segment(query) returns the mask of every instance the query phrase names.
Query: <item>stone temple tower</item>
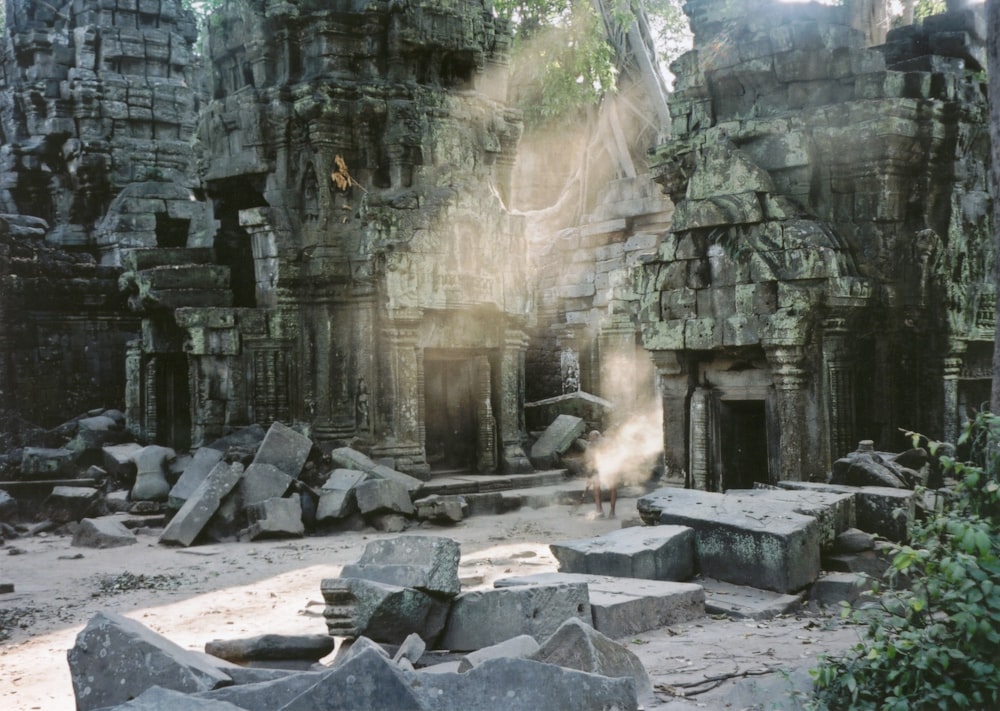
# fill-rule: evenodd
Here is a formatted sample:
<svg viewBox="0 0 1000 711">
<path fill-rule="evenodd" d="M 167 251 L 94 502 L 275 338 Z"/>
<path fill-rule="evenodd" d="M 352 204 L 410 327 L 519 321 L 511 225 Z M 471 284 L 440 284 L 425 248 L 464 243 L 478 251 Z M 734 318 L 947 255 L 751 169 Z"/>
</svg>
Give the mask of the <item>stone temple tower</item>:
<svg viewBox="0 0 1000 711">
<path fill-rule="evenodd" d="M 128 251 L 124 280 L 143 319 L 142 337 L 129 357 L 128 420 L 152 438 L 186 445 L 210 441 L 230 425 L 277 420 L 305 425 L 317 441 L 350 442 L 417 474 L 433 467 L 518 471 L 530 468 L 522 450 L 525 331 L 530 316 L 522 223 L 505 207 L 521 127 L 518 114 L 504 107 L 509 31 L 485 0 L 422 1 L 344 0 L 324 1 L 231 0 L 210 16 L 204 60 L 211 78 L 192 156 L 215 217 L 212 238 Z"/>
</svg>

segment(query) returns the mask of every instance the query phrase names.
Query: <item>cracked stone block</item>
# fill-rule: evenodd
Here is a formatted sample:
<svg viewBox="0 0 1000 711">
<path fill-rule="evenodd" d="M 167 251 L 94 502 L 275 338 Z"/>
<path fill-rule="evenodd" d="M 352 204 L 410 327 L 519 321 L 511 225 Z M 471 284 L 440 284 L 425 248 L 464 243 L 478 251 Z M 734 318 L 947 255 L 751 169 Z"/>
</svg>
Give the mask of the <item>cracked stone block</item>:
<svg viewBox="0 0 1000 711">
<path fill-rule="evenodd" d="M 810 590 L 810 599 L 822 605 L 837 605 L 842 602 L 853 603 L 861 596 L 864 591 L 871 589 L 874 580 L 863 573 L 841 572 L 828 572 L 819 577 Z"/>
<path fill-rule="evenodd" d="M 112 707 L 117 711 L 163 711 L 167 708 L 171 711 L 248 711 L 250 710 L 219 699 L 199 697 L 174 690 L 153 686 L 126 703 Z"/>
<path fill-rule="evenodd" d="M 413 501 L 416 511 L 416 515 L 418 519 L 446 525 L 461 522 L 464 518 L 468 509 L 468 505 L 464 497 L 457 495 L 434 495 Z"/>
<path fill-rule="evenodd" d="M 63 523 L 79 521 L 86 517 L 99 515 L 101 506 L 100 490 L 88 487 L 56 486 L 42 504 L 42 511 L 45 517 L 54 522 Z"/>
<path fill-rule="evenodd" d="M 304 466 L 312 448 L 312 440 L 280 422 L 275 422 L 269 428 L 260 446 L 252 464 L 271 464 L 294 478 L 298 477 Z"/>
<path fill-rule="evenodd" d="M 639 633 L 701 618 L 705 613 L 705 591 L 701 585 L 692 583 L 650 580 L 570 573 L 540 573 L 532 575 L 503 578 L 494 582 L 495 587 L 568 583 L 582 583 L 587 585 L 592 615 L 592 626 L 609 637 L 618 639 Z"/>
<path fill-rule="evenodd" d="M 238 463 L 228 464 L 224 462 L 219 462 L 170 521 L 158 540 L 162 543 L 174 543 L 185 546 L 190 546 L 208 523 L 219 507 L 222 500 L 233 488 L 243 474 L 243 466 Z"/>
<path fill-rule="evenodd" d="M 683 581 L 691 578 L 694 573 L 694 530 L 683 526 L 660 525 L 623 528 L 592 538 L 550 544 L 550 550 L 559 563 L 560 572 L 673 581 Z"/>
<path fill-rule="evenodd" d="M 294 478 L 275 465 L 254 462 L 247 467 L 238 485 L 244 507 L 249 507 L 272 498 L 281 497 L 286 493 Z"/>
<path fill-rule="evenodd" d="M 191 461 L 171 489 L 168 498 L 168 505 L 178 510 L 204 480 L 215 466 L 222 458 L 225 453 L 221 450 L 209 447 L 200 447 L 195 452 Z"/>
<path fill-rule="evenodd" d="M 455 598 L 441 642 L 441 647 L 455 651 L 471 651 L 492 645 L 522 634 L 527 634 L 538 640 L 547 639 L 567 618 L 577 617 L 589 622 L 592 616 L 586 583 L 568 583 L 564 584 L 513 587 L 467 592 Z"/>
<path fill-rule="evenodd" d="M 21 473 L 27 479 L 38 479 L 57 478 L 71 476 L 74 472 L 75 461 L 78 453 L 69 449 L 56 448 L 25 447 L 22 454 L 21 465 Z"/>
<path fill-rule="evenodd" d="M 71 545 L 75 547 L 84 547 L 101 549 L 133 545 L 137 542 L 135 534 L 118 519 L 112 517 L 84 518 L 73 535 Z"/>
<path fill-rule="evenodd" d="M 448 602 L 417 590 L 358 578 L 323 579 L 321 589 L 326 604 L 324 615 L 330 635 L 354 638 L 364 636 L 376 642 L 401 644 L 410 633 L 416 633 L 429 644 L 434 644 L 444 627 L 449 608 Z"/>
<path fill-rule="evenodd" d="M 904 542 L 908 540 L 910 523 L 915 517 L 915 496 L 912 490 L 887 487 L 838 485 L 812 482 L 781 481 L 777 484 L 783 488 L 796 490 L 853 494 L 855 501 L 856 527 L 864 531 L 881 536 L 893 542 Z"/>
<path fill-rule="evenodd" d="M 417 492 L 425 484 L 421 480 L 398 471 L 384 464 L 375 462 L 366 455 L 349 447 L 341 447 L 333 450 L 330 455 L 332 461 L 340 467 L 347 469 L 365 472 L 371 478 L 393 481 L 403 485 L 410 494 Z"/>
<path fill-rule="evenodd" d="M 302 520 L 302 510 L 300 497 L 294 496 L 289 498 L 271 498 L 254 505 L 246 507 L 249 523 L 248 528 L 242 537 L 248 540 L 257 540 L 265 538 L 300 537 L 306 532 Z"/>
<path fill-rule="evenodd" d="M 86 711 L 124 703 L 153 686 L 186 693 L 205 691 L 230 684 L 231 678 L 209 663 L 204 656 L 184 649 L 134 620 L 109 612 L 98 612 L 77 636 L 74 646 L 67 655 L 78 711 Z"/>
<path fill-rule="evenodd" d="M 115 483 L 132 485 L 136 472 L 134 457 L 143 447 L 135 442 L 117 445 L 105 446 L 102 450 L 103 467 Z"/>
<path fill-rule="evenodd" d="M 576 439 L 583 435 L 585 428 L 585 422 L 581 418 L 570 415 L 560 414 L 545 430 L 541 436 L 531 447 L 530 458 L 532 464 L 538 469 L 551 469 L 559 464 L 559 456 L 567 451 Z"/>
<path fill-rule="evenodd" d="M 809 492 L 786 489 L 758 488 L 756 489 L 731 489 L 726 491 L 727 495 L 750 497 L 757 497 L 774 501 L 783 501 L 792 505 L 792 510 L 804 515 L 813 516 L 819 524 L 821 533 L 821 544 L 823 551 L 833 548 L 840 533 L 854 527 L 856 519 L 855 508 L 855 498 L 851 495 L 832 492 Z"/>
<path fill-rule="evenodd" d="M 701 491 L 663 488 L 639 498 L 637 507 L 644 522 L 687 526 L 694 530 L 696 557 L 701 575 L 740 585 L 745 585 L 781 592 L 794 592 L 812 583 L 819 573 L 821 532 L 815 517 L 797 514 L 787 502 L 745 498 Z"/>
<path fill-rule="evenodd" d="M 362 514 L 385 513 L 397 513 L 412 515 L 415 511 L 409 493 L 404 485 L 394 481 L 384 480 L 370 480 L 362 483 L 355 487 L 355 494 L 359 510 Z"/>
<path fill-rule="evenodd" d="M 461 588 L 458 573 L 460 550 L 458 542 L 444 537 L 434 536 L 403 536 L 395 538 L 371 541 L 367 545 L 362 555 L 356 563 L 344 566 L 341 575 L 346 578 L 360 578 L 402 587 L 411 587 L 435 595 L 453 597 L 459 593 Z"/>
<path fill-rule="evenodd" d="M 343 518 L 357 511 L 357 501 L 354 488 L 365 480 L 367 476 L 363 471 L 339 468 L 333 471 L 321 488 L 316 515 L 317 522 Z"/>
<path fill-rule="evenodd" d="M 457 671 L 465 672 L 480 665 L 487 660 L 499 658 L 529 658 L 539 650 L 541 644 L 530 635 L 520 635 L 494 645 L 473 651 L 461 658 Z"/>
</svg>

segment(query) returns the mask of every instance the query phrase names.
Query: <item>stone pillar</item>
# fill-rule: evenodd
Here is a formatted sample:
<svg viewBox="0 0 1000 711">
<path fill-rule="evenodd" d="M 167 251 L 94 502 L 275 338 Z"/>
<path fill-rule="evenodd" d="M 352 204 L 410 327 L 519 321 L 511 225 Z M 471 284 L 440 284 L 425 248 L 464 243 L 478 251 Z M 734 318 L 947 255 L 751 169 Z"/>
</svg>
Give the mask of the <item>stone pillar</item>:
<svg viewBox="0 0 1000 711">
<path fill-rule="evenodd" d="M 823 342 L 823 356 L 826 368 L 826 403 L 828 422 L 828 441 L 829 453 L 826 464 L 851 452 L 856 442 L 855 421 L 855 386 L 852 360 L 847 349 L 847 339 L 848 333 L 845 320 L 835 318 L 824 321 Z"/>
<path fill-rule="evenodd" d="M 519 330 L 507 330 L 501 355 L 499 389 L 501 396 L 499 423 L 502 448 L 503 472 L 508 473 L 518 473 L 534 471 L 523 449 L 522 443 L 525 439 L 524 406 L 524 364 L 528 341 L 526 334 Z"/>
<path fill-rule="evenodd" d="M 804 356 L 802 346 L 771 346 L 766 349 L 766 356 L 771 369 L 775 389 L 778 420 L 779 458 L 777 476 L 779 480 L 790 480 L 797 481 L 802 479 L 804 453 L 805 389 L 808 377 L 803 366 Z"/>
<path fill-rule="evenodd" d="M 312 406 L 313 412 L 313 429 L 316 439 L 320 441 L 329 441 L 335 438 L 335 429 L 333 425 L 333 409 L 330 395 L 331 385 L 330 367 L 331 363 L 332 335 L 330 305 L 326 303 L 318 303 L 308 310 L 311 314 L 313 356 L 314 376 L 312 385 L 314 402 Z"/>
<path fill-rule="evenodd" d="M 144 412 L 142 403 L 143 397 L 143 372 L 142 363 L 143 357 L 140 339 L 135 339 L 127 343 L 125 362 L 126 375 L 125 408 L 126 425 L 129 432 L 137 438 L 142 439 L 146 438 Z"/>
<path fill-rule="evenodd" d="M 663 481 L 665 485 L 679 487 L 690 486 L 690 479 L 687 474 L 689 467 L 688 428 L 689 415 L 687 405 L 690 388 L 689 376 L 675 351 L 654 351 L 652 355 L 658 378 L 661 395 L 663 418 L 664 474 Z"/>
<path fill-rule="evenodd" d="M 268 215 L 269 208 L 259 207 L 241 210 L 239 214 L 239 224 L 250 235 L 255 275 L 255 303 L 258 308 L 272 308 L 278 305 L 276 289 L 278 266 L 277 240 Z"/>
<path fill-rule="evenodd" d="M 709 484 L 715 480 L 712 458 L 712 394 L 709 388 L 699 386 L 692 393 L 690 403 L 689 460 L 689 473 L 688 480 L 692 488 L 700 490 L 709 490 Z"/>
<path fill-rule="evenodd" d="M 382 330 L 379 358 L 379 381 L 375 396 L 376 435 L 377 442 L 372 449 L 373 458 L 390 457 L 396 459 L 396 469 L 419 476 L 429 474 L 429 469 L 420 437 L 423 423 L 423 359 L 418 347 L 418 321 L 414 319 L 397 319 L 389 322 Z"/>
<path fill-rule="evenodd" d="M 963 362 L 962 352 L 965 348 L 963 343 L 959 349 L 952 343 L 952 348 L 948 356 L 943 360 L 942 377 L 942 398 L 943 428 L 942 437 L 945 442 L 956 442 L 960 434 L 962 424 L 959 409 L 959 377 Z"/>
<path fill-rule="evenodd" d="M 615 414 L 621 417 L 630 406 L 640 403 L 630 402 L 635 399 L 627 396 L 636 395 L 636 388 L 630 386 L 625 393 L 622 387 L 622 374 L 615 371 L 622 368 L 633 369 L 637 367 L 636 348 L 636 330 L 627 315 L 617 314 L 602 324 L 598 339 L 599 347 L 599 374 L 595 394 L 615 404 Z M 628 379 L 633 383 L 642 376 L 637 372 L 632 372 Z"/>
</svg>

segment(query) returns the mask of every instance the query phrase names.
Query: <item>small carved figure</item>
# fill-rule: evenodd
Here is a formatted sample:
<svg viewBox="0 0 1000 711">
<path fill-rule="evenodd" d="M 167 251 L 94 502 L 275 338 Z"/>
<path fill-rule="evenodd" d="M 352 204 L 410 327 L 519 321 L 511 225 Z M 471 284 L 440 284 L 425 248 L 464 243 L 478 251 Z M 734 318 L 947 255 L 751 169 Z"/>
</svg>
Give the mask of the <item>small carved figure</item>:
<svg viewBox="0 0 1000 711">
<path fill-rule="evenodd" d="M 369 426 L 369 394 L 367 385 L 363 376 L 358 381 L 356 400 L 356 425 L 359 430 L 367 430 Z"/>
</svg>

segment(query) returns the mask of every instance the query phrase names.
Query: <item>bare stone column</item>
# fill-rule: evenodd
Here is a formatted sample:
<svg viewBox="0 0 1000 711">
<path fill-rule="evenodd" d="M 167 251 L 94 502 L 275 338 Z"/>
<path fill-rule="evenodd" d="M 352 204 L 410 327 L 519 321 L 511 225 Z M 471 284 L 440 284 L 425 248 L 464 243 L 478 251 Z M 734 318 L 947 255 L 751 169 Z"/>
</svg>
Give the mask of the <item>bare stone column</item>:
<svg viewBox="0 0 1000 711">
<path fill-rule="evenodd" d="M 688 469 L 689 465 L 687 400 L 690 388 L 689 377 L 676 351 L 654 351 L 652 354 L 658 377 L 663 409 L 664 484 L 669 486 L 684 487 L 689 485 Z"/>
<path fill-rule="evenodd" d="M 255 275 L 255 303 L 258 308 L 276 307 L 277 303 L 277 294 L 275 288 L 278 270 L 278 257 L 276 236 L 269 219 L 268 208 L 252 208 L 239 211 L 239 224 L 250 235 Z"/>
<path fill-rule="evenodd" d="M 779 428 L 779 449 L 778 478 L 784 480 L 801 480 L 803 471 L 803 435 L 805 412 L 805 387 L 808 377 L 804 368 L 804 354 L 801 346 L 773 346 L 766 349 L 767 360 L 771 366 L 776 393 Z"/>
<path fill-rule="evenodd" d="M 829 439 L 830 450 L 827 465 L 831 460 L 839 458 L 852 451 L 857 439 L 855 435 L 855 386 L 851 359 L 848 355 L 846 345 L 848 333 L 845 319 L 834 318 L 824 321 L 823 344 L 823 356 L 826 367 L 826 375 Z"/>
<path fill-rule="evenodd" d="M 420 437 L 420 430 L 422 422 L 423 370 L 422 354 L 417 347 L 418 339 L 418 321 L 414 319 L 395 319 L 383 328 L 379 357 L 380 385 L 376 399 L 376 436 L 378 440 L 372 450 L 372 457 L 393 457 L 396 461 L 396 468 L 411 474 L 425 474 L 429 471 Z"/>
<path fill-rule="evenodd" d="M 943 429 L 942 436 L 944 441 L 956 442 L 960 434 L 961 424 L 959 409 L 959 388 L 958 383 L 963 361 L 962 353 L 965 344 L 952 344 L 952 348 L 948 357 L 943 360 L 942 381 L 942 397 Z"/>
<path fill-rule="evenodd" d="M 315 304 L 311 321 L 313 328 L 313 362 L 315 366 L 313 384 L 314 432 L 317 439 L 321 441 L 327 441 L 334 438 L 333 411 L 330 393 L 331 387 L 330 363 L 332 346 L 331 320 L 330 305 L 326 303 Z"/>
<path fill-rule="evenodd" d="M 519 330 L 508 330 L 505 335 L 500 367 L 499 382 L 502 404 L 499 414 L 499 422 L 502 447 L 503 470 L 507 473 L 531 472 L 533 468 L 524 452 L 522 445 L 525 427 L 524 418 L 524 363 L 528 340 L 526 334 Z"/>
</svg>

